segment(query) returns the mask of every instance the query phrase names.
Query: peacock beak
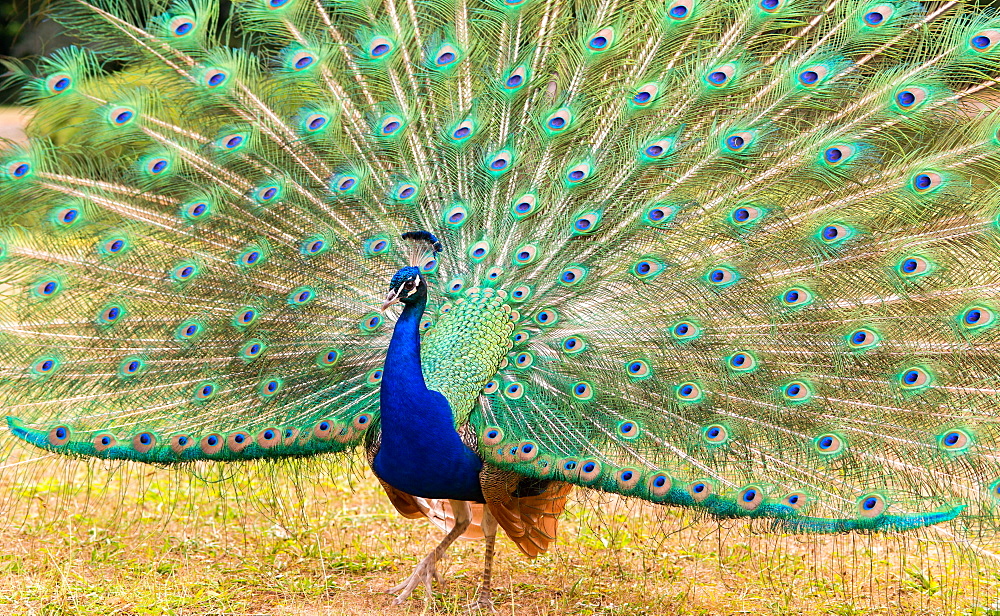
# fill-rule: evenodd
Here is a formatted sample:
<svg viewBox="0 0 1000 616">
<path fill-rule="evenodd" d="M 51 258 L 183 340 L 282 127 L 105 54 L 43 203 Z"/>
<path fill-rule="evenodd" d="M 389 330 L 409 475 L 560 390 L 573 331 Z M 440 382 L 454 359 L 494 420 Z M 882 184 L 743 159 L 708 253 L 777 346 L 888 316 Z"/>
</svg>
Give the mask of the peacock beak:
<svg viewBox="0 0 1000 616">
<path fill-rule="evenodd" d="M 400 302 L 399 296 L 403 290 L 401 285 L 398 289 L 390 289 L 385 301 L 381 307 L 379 312 L 384 313 L 391 306 L 396 303 Z"/>
</svg>

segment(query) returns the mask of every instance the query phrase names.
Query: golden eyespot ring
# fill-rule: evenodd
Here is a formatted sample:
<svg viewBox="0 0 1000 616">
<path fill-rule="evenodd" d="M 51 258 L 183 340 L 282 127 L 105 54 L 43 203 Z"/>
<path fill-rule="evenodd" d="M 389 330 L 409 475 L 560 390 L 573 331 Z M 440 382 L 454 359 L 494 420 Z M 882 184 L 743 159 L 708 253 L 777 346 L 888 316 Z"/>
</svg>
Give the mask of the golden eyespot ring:
<svg viewBox="0 0 1000 616">
<path fill-rule="evenodd" d="M 117 439 L 113 436 L 109 434 L 99 434 L 93 438 L 93 446 L 97 452 L 102 452 L 113 447 L 117 446 Z"/>
<path fill-rule="evenodd" d="M 257 436 L 256 441 L 259 446 L 264 449 L 269 449 L 281 444 L 282 440 L 281 431 L 273 427 L 269 427 L 260 431 Z"/>
<path fill-rule="evenodd" d="M 149 432 L 142 432 L 134 436 L 131 441 L 131 445 L 134 450 L 139 453 L 147 453 L 155 447 L 157 442 L 156 436 Z"/>
<path fill-rule="evenodd" d="M 178 434 L 172 436 L 170 440 L 170 446 L 172 453 L 179 454 L 181 453 L 195 444 L 195 440 L 188 435 L 184 434 Z"/>
<path fill-rule="evenodd" d="M 225 444 L 224 439 L 218 434 L 209 434 L 202 438 L 200 445 L 202 452 L 207 455 L 213 455 L 221 452 Z"/>
<path fill-rule="evenodd" d="M 242 452 L 245 448 L 251 444 L 252 440 L 249 434 L 243 431 L 239 431 L 229 435 L 226 440 L 226 445 L 229 451 L 236 453 Z"/>
</svg>

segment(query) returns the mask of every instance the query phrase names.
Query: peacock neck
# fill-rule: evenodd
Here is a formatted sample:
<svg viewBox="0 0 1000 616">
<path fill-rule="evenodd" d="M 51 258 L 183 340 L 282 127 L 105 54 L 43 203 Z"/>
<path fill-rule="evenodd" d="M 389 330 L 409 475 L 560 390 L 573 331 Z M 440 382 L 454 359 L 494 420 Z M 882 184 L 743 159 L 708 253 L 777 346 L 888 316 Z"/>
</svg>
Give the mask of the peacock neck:
<svg viewBox="0 0 1000 616">
<path fill-rule="evenodd" d="M 427 300 L 425 295 L 416 302 L 404 304 L 404 308 L 395 325 L 383 369 L 383 377 L 381 388 L 382 413 L 385 417 L 387 396 L 390 402 L 390 408 L 394 407 L 391 401 L 399 397 L 427 391 L 421 367 L 420 348 L 419 323 L 425 309 Z"/>
<path fill-rule="evenodd" d="M 406 305 L 395 326 L 388 349 L 380 389 L 381 427 L 381 441 L 373 466 L 377 475 L 395 488 L 412 495 L 428 498 L 444 498 L 479 501 L 483 499 L 478 477 L 483 462 L 461 439 L 454 425 L 455 420 L 448 400 L 440 393 L 426 388 L 421 366 L 419 324 L 426 305 L 426 297 Z"/>
</svg>

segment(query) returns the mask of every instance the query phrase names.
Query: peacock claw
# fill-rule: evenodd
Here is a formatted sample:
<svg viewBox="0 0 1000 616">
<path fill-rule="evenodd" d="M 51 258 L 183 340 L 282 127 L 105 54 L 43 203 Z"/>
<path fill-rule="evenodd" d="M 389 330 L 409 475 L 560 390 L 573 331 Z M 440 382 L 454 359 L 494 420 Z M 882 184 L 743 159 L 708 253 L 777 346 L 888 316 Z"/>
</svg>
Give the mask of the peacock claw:
<svg viewBox="0 0 1000 616">
<path fill-rule="evenodd" d="M 494 605 L 490 595 L 489 591 L 481 591 L 477 600 L 472 602 L 468 606 L 469 610 L 475 612 L 473 611 L 487 612 L 493 614 L 497 613 L 498 611 Z"/>
<path fill-rule="evenodd" d="M 433 595 L 432 590 L 432 581 L 437 581 L 442 588 L 446 585 L 443 579 L 436 569 L 437 558 L 433 552 L 425 557 L 417 566 L 413 573 L 403 582 L 386 592 L 392 594 L 399 593 L 392 603 L 395 605 L 399 605 L 408 598 L 419 584 L 423 583 L 427 593 L 428 602 Z"/>
</svg>

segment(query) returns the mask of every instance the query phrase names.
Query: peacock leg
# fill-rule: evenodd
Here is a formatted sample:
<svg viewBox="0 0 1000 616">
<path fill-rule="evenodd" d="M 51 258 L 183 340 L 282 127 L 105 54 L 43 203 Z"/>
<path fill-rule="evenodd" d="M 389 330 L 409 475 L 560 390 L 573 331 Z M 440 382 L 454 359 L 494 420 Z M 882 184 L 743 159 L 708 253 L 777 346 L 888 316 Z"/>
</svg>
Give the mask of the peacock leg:
<svg viewBox="0 0 1000 616">
<path fill-rule="evenodd" d="M 428 601 L 432 596 L 432 580 L 436 580 L 443 586 L 444 582 L 436 570 L 436 564 L 448 548 L 470 525 L 472 520 L 471 509 L 468 501 L 450 500 L 451 507 L 454 514 L 455 524 L 440 543 L 418 564 L 413 574 L 400 584 L 390 589 L 389 593 L 400 593 L 393 601 L 393 605 L 399 605 L 410 596 L 415 588 L 421 583 L 425 585 Z"/>
<path fill-rule="evenodd" d="M 485 536 L 485 562 L 482 583 L 477 601 L 473 602 L 469 607 L 496 612 L 491 597 L 491 578 L 496 536 L 498 525 L 497 521 L 487 505 L 483 512 L 481 527 Z"/>
</svg>

